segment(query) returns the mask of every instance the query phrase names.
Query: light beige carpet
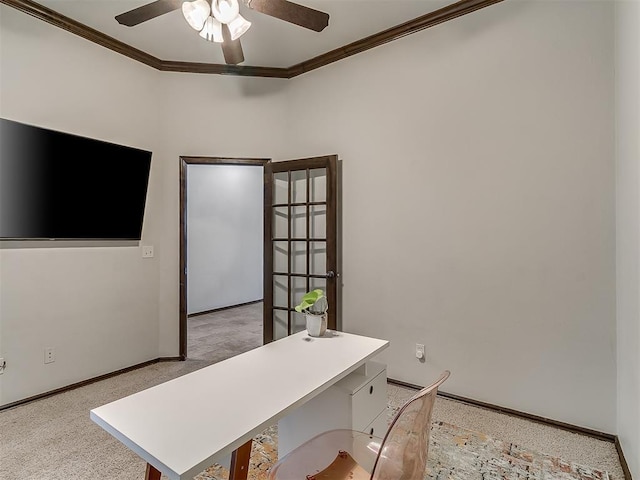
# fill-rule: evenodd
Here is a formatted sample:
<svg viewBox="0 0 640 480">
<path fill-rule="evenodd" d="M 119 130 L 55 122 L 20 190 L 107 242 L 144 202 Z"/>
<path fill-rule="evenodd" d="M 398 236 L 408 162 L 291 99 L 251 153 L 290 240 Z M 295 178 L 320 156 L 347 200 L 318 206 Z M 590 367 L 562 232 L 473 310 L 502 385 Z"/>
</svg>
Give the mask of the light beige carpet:
<svg viewBox="0 0 640 480">
<path fill-rule="evenodd" d="M 89 419 L 91 409 L 205 366 L 208 362 L 189 361 L 156 364 L 22 406 L 0 412 L 0 480 L 85 480 L 97 478 L 108 480 L 134 480 L 144 478 L 145 462 Z M 523 446 L 524 451 L 546 452 L 551 457 L 564 459 L 567 463 L 587 464 L 592 467 L 609 472 L 611 480 L 623 480 L 622 472 L 613 444 L 520 419 L 441 398 L 437 398 L 434 420 L 474 431 L 480 431 L 505 443 Z M 409 397 L 414 391 L 388 385 L 389 405 L 396 407 Z"/>
</svg>

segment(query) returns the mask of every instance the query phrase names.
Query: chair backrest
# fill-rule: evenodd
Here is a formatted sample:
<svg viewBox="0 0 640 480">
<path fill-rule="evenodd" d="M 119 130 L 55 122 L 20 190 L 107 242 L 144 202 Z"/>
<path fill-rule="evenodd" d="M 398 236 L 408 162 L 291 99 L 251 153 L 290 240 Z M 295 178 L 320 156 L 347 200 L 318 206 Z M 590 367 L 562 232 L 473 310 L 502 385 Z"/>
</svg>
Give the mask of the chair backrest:
<svg viewBox="0 0 640 480">
<path fill-rule="evenodd" d="M 371 476 L 371 480 L 414 480 L 423 479 L 426 466 L 430 432 L 432 411 L 438 388 L 451 374 L 446 370 L 436 382 L 420 391 L 402 406 L 390 424 L 379 451 Z"/>
</svg>

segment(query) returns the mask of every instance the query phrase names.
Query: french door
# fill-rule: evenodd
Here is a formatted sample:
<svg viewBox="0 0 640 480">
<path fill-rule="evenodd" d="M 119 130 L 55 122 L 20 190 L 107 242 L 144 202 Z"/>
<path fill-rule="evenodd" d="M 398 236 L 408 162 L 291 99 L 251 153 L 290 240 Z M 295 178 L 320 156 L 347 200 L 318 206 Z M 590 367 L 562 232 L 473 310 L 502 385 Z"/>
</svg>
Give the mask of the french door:
<svg viewBox="0 0 640 480">
<path fill-rule="evenodd" d="M 319 288 L 325 291 L 328 302 L 328 329 L 340 328 L 337 316 L 339 311 L 338 296 L 339 273 L 338 268 L 338 214 L 337 155 L 278 162 L 270 162 L 265 165 L 264 172 L 265 187 L 264 194 L 264 344 L 306 329 L 304 315 L 293 310 L 306 292 Z"/>
</svg>

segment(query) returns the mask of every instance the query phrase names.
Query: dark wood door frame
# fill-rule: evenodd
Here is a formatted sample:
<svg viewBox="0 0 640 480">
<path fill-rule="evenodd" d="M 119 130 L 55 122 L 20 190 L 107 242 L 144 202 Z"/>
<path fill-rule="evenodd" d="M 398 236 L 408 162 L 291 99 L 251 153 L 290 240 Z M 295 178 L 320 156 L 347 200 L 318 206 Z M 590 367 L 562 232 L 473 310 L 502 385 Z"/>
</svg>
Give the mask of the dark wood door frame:
<svg viewBox="0 0 640 480">
<path fill-rule="evenodd" d="M 187 258 L 186 250 L 187 238 L 186 226 L 187 214 L 186 216 L 187 202 L 186 198 L 187 192 L 187 165 L 244 165 L 265 166 L 271 159 L 247 158 L 205 157 L 182 156 L 180 158 L 180 253 L 179 268 L 180 290 L 179 323 L 179 352 L 181 360 L 186 360 L 187 356 Z"/>
</svg>

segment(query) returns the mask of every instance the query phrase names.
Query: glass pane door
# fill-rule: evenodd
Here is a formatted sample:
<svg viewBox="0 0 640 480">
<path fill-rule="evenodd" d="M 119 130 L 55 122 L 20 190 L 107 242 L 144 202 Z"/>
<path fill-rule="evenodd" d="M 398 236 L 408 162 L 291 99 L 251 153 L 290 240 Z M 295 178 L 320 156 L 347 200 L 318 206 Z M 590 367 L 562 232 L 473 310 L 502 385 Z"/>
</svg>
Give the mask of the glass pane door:
<svg viewBox="0 0 640 480">
<path fill-rule="evenodd" d="M 328 328 L 333 329 L 337 328 L 337 204 L 337 156 L 329 156 L 272 163 L 265 166 L 265 257 L 264 332 L 266 343 L 306 329 L 304 315 L 293 310 L 306 292 L 319 288 L 324 290 L 329 304 L 328 317 Z"/>
</svg>

